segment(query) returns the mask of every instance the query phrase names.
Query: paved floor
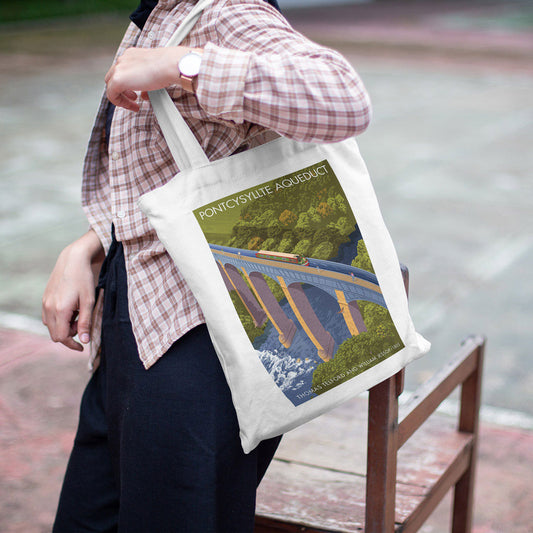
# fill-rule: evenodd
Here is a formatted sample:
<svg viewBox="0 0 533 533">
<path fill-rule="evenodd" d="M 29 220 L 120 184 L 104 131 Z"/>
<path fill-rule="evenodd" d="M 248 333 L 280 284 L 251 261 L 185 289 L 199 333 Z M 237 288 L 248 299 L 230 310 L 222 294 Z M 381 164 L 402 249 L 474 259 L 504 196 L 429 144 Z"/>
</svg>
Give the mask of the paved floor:
<svg viewBox="0 0 533 533">
<path fill-rule="evenodd" d="M 43 340 L 39 335 L 0 329 L 0 497 L 0 532 L 5 533 L 45 533 L 50 530 L 68 454 L 72 445 L 81 390 L 88 377 L 84 354 L 71 354 L 68 349 Z M 475 533 L 532 533 L 533 509 L 531 502 L 533 491 L 533 432 L 483 423 L 480 430 L 480 443 L 475 504 Z M 444 533 L 448 531 L 451 500 L 447 498 L 422 528 L 421 533 Z"/>
<path fill-rule="evenodd" d="M 371 128 L 360 139 L 360 147 L 371 173 L 385 217 L 402 261 L 410 266 L 412 315 L 419 330 L 434 343 L 432 353 L 409 367 L 406 386 L 412 389 L 435 370 L 464 336 L 473 331 L 489 335 L 484 388 L 484 432 L 477 531 L 527 532 L 533 517 L 525 502 L 531 501 L 531 434 L 522 429 L 533 429 L 533 361 L 530 350 L 533 285 L 532 182 L 533 66 L 528 55 L 533 47 L 533 10 L 531 2 L 472 2 L 465 6 L 458 2 L 380 2 L 321 10 L 289 11 L 290 20 L 307 35 L 340 49 L 360 72 L 373 98 L 374 118 Z M 46 531 L 73 430 L 79 389 L 86 378 L 84 357 L 58 349 L 27 333 L 39 329 L 40 297 L 49 272 L 60 249 L 87 227 L 78 204 L 81 159 L 113 47 L 124 24 L 107 19 L 83 23 L 37 27 L 29 31 L 4 27 L 0 33 L 0 156 L 3 162 L 0 172 L 0 327 L 21 327 L 26 333 L 22 335 L 3 329 L 0 334 L 0 437 L 2 443 L 0 517 L 0 531 Z M 424 531 L 441 531 L 441 518 Z M 512 529 L 502 525 L 502 519 L 511 519 Z M 502 430 L 488 421 L 506 424 Z"/>
</svg>

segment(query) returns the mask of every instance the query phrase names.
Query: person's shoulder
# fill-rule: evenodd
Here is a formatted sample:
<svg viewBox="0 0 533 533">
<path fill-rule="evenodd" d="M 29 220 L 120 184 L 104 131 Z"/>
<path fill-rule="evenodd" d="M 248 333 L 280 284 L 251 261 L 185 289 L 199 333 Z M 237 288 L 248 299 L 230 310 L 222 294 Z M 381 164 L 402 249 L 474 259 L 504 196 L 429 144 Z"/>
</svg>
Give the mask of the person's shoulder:
<svg viewBox="0 0 533 533">
<path fill-rule="evenodd" d="M 275 14 L 273 15 L 281 16 L 278 10 L 265 0 L 213 0 L 213 1 L 208 10 L 212 14 L 223 14 L 224 12 L 233 11 L 231 12 L 239 11 L 243 13 L 247 12 L 266 13 Z"/>
<path fill-rule="evenodd" d="M 208 24 L 223 24 L 227 22 L 232 26 L 241 24 L 258 23 L 262 21 L 268 21 L 275 24 L 277 23 L 286 24 L 286 20 L 280 12 L 265 0 L 214 0 L 207 12 L 206 11 L 204 22 Z"/>
</svg>

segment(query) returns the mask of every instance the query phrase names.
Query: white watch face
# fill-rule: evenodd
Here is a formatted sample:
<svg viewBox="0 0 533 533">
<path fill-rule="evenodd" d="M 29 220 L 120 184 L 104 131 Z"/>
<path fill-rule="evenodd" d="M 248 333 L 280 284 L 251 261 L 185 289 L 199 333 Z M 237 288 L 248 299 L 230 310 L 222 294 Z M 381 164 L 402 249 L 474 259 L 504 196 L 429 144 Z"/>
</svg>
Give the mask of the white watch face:
<svg viewBox="0 0 533 533">
<path fill-rule="evenodd" d="M 202 55 L 192 52 L 190 52 L 183 56 L 179 62 L 179 68 L 180 72 L 183 76 L 192 77 L 197 76 L 199 72 L 200 68 L 200 64 L 202 59 Z"/>
</svg>

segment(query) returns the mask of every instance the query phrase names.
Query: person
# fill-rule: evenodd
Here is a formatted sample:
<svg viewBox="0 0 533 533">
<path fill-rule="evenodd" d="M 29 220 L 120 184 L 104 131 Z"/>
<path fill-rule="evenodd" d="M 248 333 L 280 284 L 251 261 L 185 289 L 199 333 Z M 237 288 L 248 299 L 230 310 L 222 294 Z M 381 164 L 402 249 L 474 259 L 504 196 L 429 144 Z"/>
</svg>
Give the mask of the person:
<svg viewBox="0 0 533 533">
<path fill-rule="evenodd" d="M 246 456 L 240 446 L 238 425 L 229 390 L 206 329 L 201 309 L 136 202 L 141 195 L 168 182 L 179 171 L 165 143 L 147 97 L 147 91 L 165 87 L 211 161 L 257 146 L 278 135 L 308 142 L 336 142 L 365 131 L 370 118 L 369 97 L 358 75 L 340 54 L 308 40 L 292 28 L 271 0 L 213 0 L 182 45 L 171 48 L 164 45 L 196 2 L 192 0 L 143 0 L 136 10 L 105 80 L 106 87 L 88 146 L 83 173 L 82 203 L 89 222 L 89 231 L 61 251 L 44 293 L 42 316 L 53 340 L 79 352 L 90 341 L 92 375 L 82 398 L 78 430 L 65 475 L 54 526 L 54 532 L 240 532 L 253 531 L 256 488 L 274 454 L 280 438 L 267 440 Z"/>
</svg>

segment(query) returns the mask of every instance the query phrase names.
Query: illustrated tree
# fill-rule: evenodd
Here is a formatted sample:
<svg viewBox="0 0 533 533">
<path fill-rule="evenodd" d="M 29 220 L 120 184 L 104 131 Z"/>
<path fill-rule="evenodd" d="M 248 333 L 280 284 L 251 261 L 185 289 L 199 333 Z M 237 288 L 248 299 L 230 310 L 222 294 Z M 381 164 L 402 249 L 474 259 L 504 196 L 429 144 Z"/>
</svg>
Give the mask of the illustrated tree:
<svg viewBox="0 0 533 533">
<path fill-rule="evenodd" d="M 259 250 L 263 241 L 262 237 L 256 236 L 249 241 L 248 246 L 247 245 L 248 250 Z"/>
<path fill-rule="evenodd" d="M 268 250 L 299 254 L 320 259 L 330 260 L 338 255 L 340 245 L 349 241 L 349 235 L 355 230 L 356 222 L 339 183 L 332 175 L 324 175 L 297 185 L 297 191 L 294 186 L 278 190 L 274 194 L 266 195 L 243 206 L 240 213 L 240 219 L 234 226 L 225 244 L 231 246 L 257 250 L 258 243 L 262 239 L 260 246 Z"/>
<path fill-rule="evenodd" d="M 354 231 L 355 227 L 353 223 L 345 216 L 341 216 L 336 223 L 331 222 L 331 228 L 336 230 L 341 236 L 346 237 Z"/>
<path fill-rule="evenodd" d="M 276 251 L 277 245 L 277 240 L 273 238 L 267 238 L 262 244 L 262 248 L 265 250 Z"/>
<path fill-rule="evenodd" d="M 295 241 L 291 233 L 287 231 L 287 234 L 283 237 L 278 246 L 277 249 L 278 252 L 288 253 L 292 252 L 293 248 L 295 245 Z"/>
<path fill-rule="evenodd" d="M 288 226 L 294 223 L 298 220 L 298 216 L 294 213 L 291 211 L 287 209 L 285 209 L 279 216 L 279 220 L 284 226 Z"/>
<path fill-rule="evenodd" d="M 304 256 L 308 256 L 311 248 L 312 244 L 310 239 L 303 239 L 298 242 L 294 248 L 293 251 L 294 254 L 298 254 Z"/>
<path fill-rule="evenodd" d="M 372 273 L 375 273 L 364 241 L 360 239 L 357 245 L 357 254 L 356 258 L 352 262 L 352 266 L 365 270 Z"/>
<path fill-rule="evenodd" d="M 270 238 L 277 239 L 281 238 L 282 235 L 284 231 L 284 227 L 282 223 L 278 220 L 276 219 L 277 220 L 273 220 L 268 224 L 267 231 L 267 236 Z"/>
<path fill-rule="evenodd" d="M 316 211 L 322 218 L 326 218 L 327 217 L 332 213 L 333 209 L 333 207 L 327 202 L 322 202 L 317 206 Z"/>
<path fill-rule="evenodd" d="M 297 231 L 299 236 L 303 238 L 307 237 L 311 237 L 314 231 L 311 218 L 307 212 L 302 212 L 299 216 L 295 227 L 295 231 Z"/>
<path fill-rule="evenodd" d="M 322 393 L 377 364 L 403 346 L 401 339 L 398 334 L 387 309 L 371 302 L 358 301 L 364 319 L 367 331 L 344 341 L 339 347 L 332 360 L 320 364 L 315 370 L 313 376 L 313 387 Z M 390 350 L 395 345 L 396 349 Z M 342 379 L 337 379 L 343 375 Z"/>
<path fill-rule="evenodd" d="M 337 203 L 337 208 L 342 214 L 346 215 L 350 212 L 351 214 L 351 208 L 349 211 L 348 206 L 346 200 L 344 196 L 338 193 L 335 197 L 336 205 Z M 351 221 L 355 226 L 355 220 L 352 214 L 352 221 Z"/>
<path fill-rule="evenodd" d="M 254 226 L 248 221 L 241 219 L 234 225 L 232 233 L 232 238 L 229 245 L 241 248 L 245 248 L 247 244 L 254 235 Z"/>
<path fill-rule="evenodd" d="M 324 241 L 319 244 L 315 247 L 311 253 L 311 255 L 313 258 L 326 260 L 331 258 L 334 254 L 336 250 L 334 244 L 328 241 Z"/>
</svg>

